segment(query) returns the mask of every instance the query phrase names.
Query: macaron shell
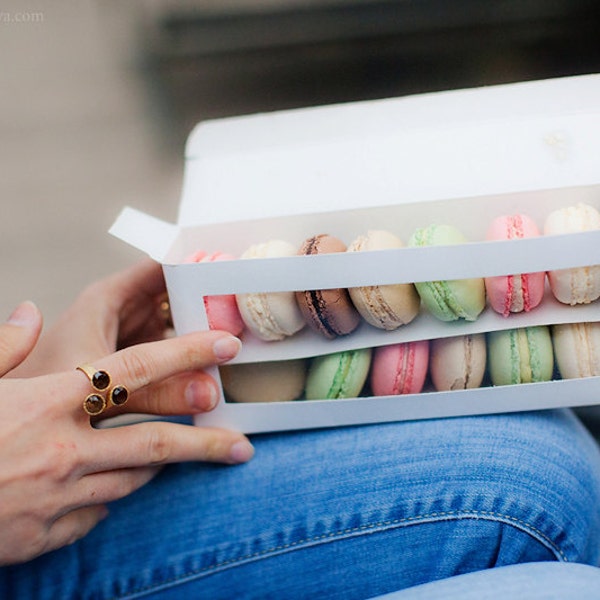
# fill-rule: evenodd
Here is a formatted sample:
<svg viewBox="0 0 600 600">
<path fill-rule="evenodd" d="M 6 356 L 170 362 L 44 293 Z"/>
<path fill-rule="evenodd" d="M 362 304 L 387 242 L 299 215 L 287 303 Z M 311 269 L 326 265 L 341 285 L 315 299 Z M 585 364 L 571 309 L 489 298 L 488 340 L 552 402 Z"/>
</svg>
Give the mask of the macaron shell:
<svg viewBox="0 0 600 600">
<path fill-rule="evenodd" d="M 203 300 L 209 326 L 213 330 L 222 330 L 226 331 L 238 337 L 243 331 L 245 326 L 239 311 L 236 300 L 235 295 L 231 294 L 224 295 L 206 296 Z M 208 254 L 202 250 L 198 250 L 187 258 L 184 263 L 212 262 L 224 260 L 234 260 L 235 256 L 225 253 L 217 252 Z"/>
<path fill-rule="evenodd" d="M 245 324 L 252 334 L 265 341 L 274 341 L 281 340 L 298 332 L 304 327 L 305 323 L 301 312 L 297 304 L 294 292 L 272 292 L 264 293 L 236 294 L 236 298 L 238 309 Z M 291 256 L 296 254 L 296 248 L 287 242 L 279 240 L 272 240 L 264 243 L 253 245 L 242 254 L 241 259 L 268 258 Z"/>
<path fill-rule="evenodd" d="M 549 327 L 545 326 L 523 328 L 492 332 L 488 334 L 488 366 L 493 385 L 505 385 L 548 381 L 552 378 L 554 363 L 553 347 Z"/>
<path fill-rule="evenodd" d="M 429 344 L 427 340 L 403 343 L 379 347 L 375 349 L 371 371 L 370 380 L 373 395 L 378 396 L 397 395 L 418 393 L 422 390 L 428 370 L 429 352 Z"/>
<path fill-rule="evenodd" d="M 338 336 L 350 334 L 360 324 L 360 317 L 353 305 L 347 290 L 343 288 L 332 288 L 334 289 L 300 291 L 296 292 L 296 300 L 305 321 L 311 328 L 329 339 L 333 339 Z M 304 242 L 298 253 L 302 255 L 310 255 L 334 252 L 346 252 L 346 245 L 340 240 L 330 235 L 322 234 L 310 238 Z"/>
<path fill-rule="evenodd" d="M 367 348 L 335 353 L 318 357 L 313 360 L 308 373 L 306 385 L 306 400 L 314 400 L 337 399 L 358 397 L 367 379 L 370 367 L 372 351 Z"/>
<path fill-rule="evenodd" d="M 294 360 L 226 365 L 221 366 L 219 370 L 224 391 L 228 400 L 240 403 L 256 402 L 258 403 L 295 400 L 303 394 L 306 378 L 306 361 L 301 359 L 292 359 Z"/>
<path fill-rule="evenodd" d="M 552 336 L 556 361 L 561 377 L 567 379 L 600 376 L 600 322 L 582 323 L 554 325 L 552 329 Z"/>
<path fill-rule="evenodd" d="M 548 271 L 548 277 L 552 292 L 556 299 L 565 304 L 573 305 L 590 303 L 600 298 L 600 265 Z M 548 215 L 544 227 L 544 235 L 553 235 L 595 230 L 600 229 L 600 212 L 595 208 L 587 204 L 580 203 L 576 205 L 554 211 Z"/>
<path fill-rule="evenodd" d="M 485 307 L 484 279 L 463 279 L 463 280 L 420 282 L 414 283 L 423 302 L 431 313 L 440 320 L 447 322 L 463 319 L 467 321 L 475 321 Z"/>
<path fill-rule="evenodd" d="M 393 284 L 395 285 L 367 286 L 352 288 L 348 290 L 353 303 L 360 314 L 371 326 L 386 330 L 394 330 L 412 321 L 419 312 L 420 304 L 420 299 L 413 284 Z M 400 239 L 387 231 L 377 230 L 369 231 L 367 235 L 358 237 L 349 247 L 347 251 L 367 251 L 400 248 L 404 246 Z"/>
<path fill-rule="evenodd" d="M 488 300 L 492 308 L 500 314 L 507 316 L 511 313 L 522 312 L 527 312 L 539 305 L 543 299 L 545 283 L 545 271 L 536 273 L 518 274 L 485 278 L 485 286 Z M 505 240 L 538 237 L 540 233 L 536 223 L 529 216 L 521 214 L 506 216 L 500 216 L 491 223 L 486 235 L 486 240 Z"/>
<path fill-rule="evenodd" d="M 445 391 L 478 388 L 481 384 L 485 375 L 486 363 L 486 342 L 484 334 L 469 335 L 435 339 L 431 341 L 430 350 L 430 375 L 435 388 L 439 391 Z"/>
<path fill-rule="evenodd" d="M 434 316 L 443 321 L 451 321 L 462 319 L 469 321 L 475 321 L 485 307 L 485 286 L 483 278 L 466 279 L 446 281 L 416 282 L 415 286 L 423 302 L 427 308 Z M 454 227 L 449 225 L 432 225 L 425 228 L 418 229 L 414 232 L 409 241 L 409 246 L 449 245 L 465 243 L 468 241 L 462 233 Z"/>
</svg>

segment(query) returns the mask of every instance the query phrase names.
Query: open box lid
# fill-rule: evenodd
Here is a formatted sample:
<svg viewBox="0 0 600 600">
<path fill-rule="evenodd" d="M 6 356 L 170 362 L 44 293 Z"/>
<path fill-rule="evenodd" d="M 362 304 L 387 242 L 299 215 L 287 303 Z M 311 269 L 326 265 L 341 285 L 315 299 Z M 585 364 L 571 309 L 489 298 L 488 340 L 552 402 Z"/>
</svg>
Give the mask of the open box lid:
<svg viewBox="0 0 600 600">
<path fill-rule="evenodd" d="M 186 149 L 186 166 L 178 222 L 185 226 L 346 209 L 468 197 L 593 184 L 598 182 L 597 144 L 600 134 L 600 75 L 589 75 L 547 80 L 302 109 L 208 121 L 198 125 L 190 135 Z"/>
<path fill-rule="evenodd" d="M 184 180 L 177 225 L 164 222 L 132 208 L 124 208 L 109 232 L 163 263 L 182 227 L 366 208 L 594 185 L 598 184 L 597 144 L 600 137 L 600 74 L 546 80 L 284 111 L 208 121 L 198 124 L 187 141 Z"/>
</svg>

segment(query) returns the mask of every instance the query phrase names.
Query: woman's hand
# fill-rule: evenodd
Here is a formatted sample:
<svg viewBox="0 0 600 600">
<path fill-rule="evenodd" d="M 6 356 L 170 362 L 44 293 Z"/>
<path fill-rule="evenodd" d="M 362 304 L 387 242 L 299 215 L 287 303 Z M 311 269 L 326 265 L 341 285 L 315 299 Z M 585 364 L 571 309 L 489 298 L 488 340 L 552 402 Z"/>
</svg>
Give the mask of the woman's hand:
<svg viewBox="0 0 600 600">
<path fill-rule="evenodd" d="M 91 362 L 96 358 L 137 343 L 162 339 L 167 328 L 167 321 L 160 307 L 166 296 L 165 284 L 160 265 L 148 259 L 120 272 L 91 284 L 77 298 L 71 306 L 43 336 L 27 360 L 12 372 L 11 376 L 27 377 L 69 369 L 83 362 Z"/>
<path fill-rule="evenodd" d="M 161 267 L 152 261 L 146 261 L 87 287 L 68 310 L 38 341 L 42 327 L 42 315 L 32 303 L 22 303 L 0 330 L 0 509 L 0 565 L 23 561 L 81 538 L 107 514 L 106 503 L 124 496 L 147 483 L 165 463 L 184 461 L 210 461 L 234 464 L 251 459 L 253 448 L 244 436 L 235 432 L 155 421 L 95 430 L 83 408 L 83 401 L 93 390 L 86 374 L 74 368 L 87 362 L 109 373 L 114 384 L 127 386 L 131 397 L 124 407 L 111 407 L 101 418 L 126 412 L 177 415 L 192 414 L 212 410 L 219 399 L 216 383 L 204 369 L 231 360 L 240 349 L 240 341 L 226 332 L 201 332 L 164 340 L 167 324 L 159 305 L 166 295 Z"/>
</svg>

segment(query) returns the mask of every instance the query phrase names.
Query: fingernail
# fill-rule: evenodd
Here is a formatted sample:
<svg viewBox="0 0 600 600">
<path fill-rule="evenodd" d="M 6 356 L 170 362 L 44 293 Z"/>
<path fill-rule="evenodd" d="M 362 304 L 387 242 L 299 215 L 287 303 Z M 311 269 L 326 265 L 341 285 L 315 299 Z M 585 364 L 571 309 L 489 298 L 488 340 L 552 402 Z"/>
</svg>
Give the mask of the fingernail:
<svg viewBox="0 0 600 600">
<path fill-rule="evenodd" d="M 30 327 L 36 323 L 38 319 L 38 310 L 35 304 L 30 301 L 25 301 L 20 304 L 11 314 L 6 322 L 19 327 Z"/>
<path fill-rule="evenodd" d="M 248 440 L 243 440 L 235 443 L 232 447 L 230 451 L 230 456 L 231 460 L 235 463 L 243 463 L 249 461 L 253 457 L 254 453 L 254 448 Z"/>
<path fill-rule="evenodd" d="M 241 342 L 238 338 L 231 336 L 220 338 L 213 344 L 213 353 L 218 360 L 225 361 L 234 358 L 238 353 L 241 347 Z"/>
<path fill-rule="evenodd" d="M 185 390 L 185 398 L 188 404 L 193 410 L 204 411 L 210 411 L 215 407 L 218 401 L 216 386 L 208 381 L 197 380 L 189 383 Z"/>
</svg>

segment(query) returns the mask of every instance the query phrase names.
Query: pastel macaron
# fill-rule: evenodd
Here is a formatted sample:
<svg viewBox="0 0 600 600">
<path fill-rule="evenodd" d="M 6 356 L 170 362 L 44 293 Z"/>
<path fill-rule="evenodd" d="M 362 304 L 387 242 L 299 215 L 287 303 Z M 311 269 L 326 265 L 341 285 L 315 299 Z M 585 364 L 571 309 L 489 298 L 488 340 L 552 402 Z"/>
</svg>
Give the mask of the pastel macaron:
<svg viewBox="0 0 600 600">
<path fill-rule="evenodd" d="M 254 363 L 232 364 L 224 365 L 219 368 L 222 386 L 227 400 L 240 403 L 256 403 L 292 401 L 303 395 L 306 378 L 306 361 L 302 359 L 292 359 L 288 360 Z"/>
<path fill-rule="evenodd" d="M 225 330 L 236 336 L 240 335 L 245 327 L 237 305 L 236 299 L 234 294 L 228 294 L 204 297 L 204 305 L 208 320 L 209 328 L 215 330 Z M 194 263 L 211 262 L 236 259 L 233 255 L 219 252 L 207 253 L 202 250 L 198 250 L 184 261 L 186 263 Z"/>
<path fill-rule="evenodd" d="M 437 391 L 444 391 L 470 389 L 481 387 L 486 368 L 486 340 L 484 334 L 473 334 L 471 335 L 456 336 L 431 340 L 430 347 L 430 374 L 433 385 Z"/>
<path fill-rule="evenodd" d="M 422 389 L 428 372 L 429 350 L 429 341 L 421 340 L 379 347 L 375 349 L 371 369 L 370 382 L 373 395 L 378 396 L 398 395 L 419 393 Z"/>
<path fill-rule="evenodd" d="M 425 306 L 434 316 L 443 321 L 453 321 L 461 319 L 474 322 L 485 307 L 485 287 L 483 278 L 470 278 L 472 279 L 448 280 L 443 280 L 415 283 L 416 288 Z M 431 225 L 416 230 L 409 240 L 408 245 L 413 247 L 450 245 L 467 243 L 467 239 L 460 230 L 450 225 Z"/>
<path fill-rule="evenodd" d="M 370 368 L 372 351 L 367 348 L 339 352 L 321 356 L 314 358 L 308 372 L 305 394 L 307 400 L 320 400 L 350 398 L 359 396 L 366 382 Z"/>
<path fill-rule="evenodd" d="M 380 329 L 389 330 L 394 330 L 412 321 L 419 312 L 420 304 L 420 299 L 413 283 L 401 284 L 365 286 L 352 288 L 348 290 L 353 303 L 360 314 L 369 324 Z M 364 235 L 360 236 L 353 241 L 348 248 L 348 252 L 373 251 L 400 248 L 404 245 L 398 237 L 385 230 L 373 230 Z"/>
<path fill-rule="evenodd" d="M 485 286 L 488 300 L 493 310 L 506 317 L 511 313 L 527 312 L 536 307 L 541 303 L 544 293 L 546 272 L 535 272 L 537 273 L 518 274 L 490 277 L 485 278 Z M 532 218 L 524 214 L 503 215 L 493 220 L 488 229 L 486 239 L 490 241 L 511 240 L 535 237 L 540 235 L 539 228 Z"/>
<path fill-rule="evenodd" d="M 552 326 L 552 336 L 556 361 L 561 377 L 567 379 L 600 376 L 600 322 L 588 322 L 586 323 L 560 324 Z"/>
<path fill-rule="evenodd" d="M 347 288 L 333 288 L 332 289 L 300 291 L 296 292 L 296 298 L 298 305 L 307 324 L 315 331 L 330 339 L 349 334 L 357 328 L 360 322 L 360 316 L 351 301 Z M 343 252 L 347 250 L 346 245 L 336 237 L 325 234 L 320 234 L 307 239 L 299 249 L 298 254 L 307 256 L 328 253 Z"/>
<path fill-rule="evenodd" d="M 301 312 L 296 302 L 295 293 L 291 292 L 249 293 L 236 295 L 237 304 L 241 317 L 249 331 L 261 340 L 268 341 L 281 340 L 296 333 L 304 327 L 305 323 Z M 241 255 L 241 259 L 272 258 L 292 256 L 296 255 L 296 247 L 287 242 L 279 240 L 273 240 L 263 243 L 252 245 Z"/>
<path fill-rule="evenodd" d="M 571 305 L 591 303 L 600 297 L 600 265 L 596 265 L 548 271 L 548 277 L 552 293 L 559 302 Z M 556 210 L 549 214 L 544 225 L 544 235 L 551 235 L 575 233 L 600 229 L 600 212 L 592 206 L 582 203 Z"/>
<path fill-rule="evenodd" d="M 546 326 L 535 326 L 491 332 L 488 335 L 488 364 L 492 385 L 506 385 L 547 381 L 552 379 L 554 364 L 554 356 L 550 328 Z"/>
</svg>

